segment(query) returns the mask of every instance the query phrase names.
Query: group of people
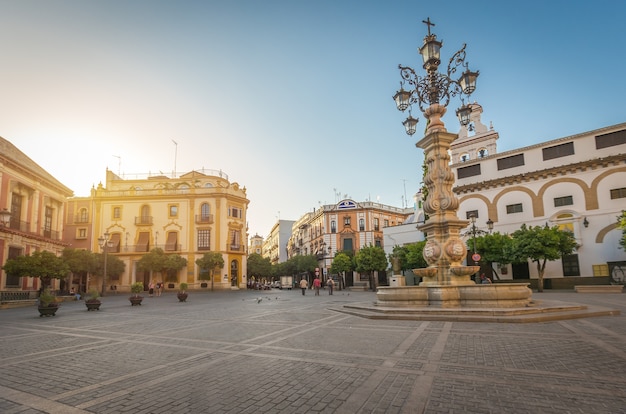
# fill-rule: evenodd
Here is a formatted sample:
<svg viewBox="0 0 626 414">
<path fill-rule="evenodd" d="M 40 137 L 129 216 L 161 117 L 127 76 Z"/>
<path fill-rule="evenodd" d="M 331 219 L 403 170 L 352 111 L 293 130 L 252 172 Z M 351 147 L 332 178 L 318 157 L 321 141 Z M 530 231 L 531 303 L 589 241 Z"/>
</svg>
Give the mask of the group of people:
<svg viewBox="0 0 626 414">
<path fill-rule="evenodd" d="M 151 297 L 154 295 L 158 296 L 156 297 L 161 296 L 161 295 L 164 289 L 164 285 L 163 282 L 150 282 L 149 287 L 149 296 Z"/>
<path fill-rule="evenodd" d="M 316 276 L 313 282 L 312 286 L 315 291 L 315 295 L 319 297 L 319 292 L 322 285 L 320 278 Z M 330 276 L 325 283 L 329 290 L 329 295 L 332 295 L 335 282 Z M 300 287 L 302 291 L 302 295 L 304 296 L 307 288 L 308 288 L 308 283 L 307 279 L 303 278 L 300 282 Z"/>
</svg>

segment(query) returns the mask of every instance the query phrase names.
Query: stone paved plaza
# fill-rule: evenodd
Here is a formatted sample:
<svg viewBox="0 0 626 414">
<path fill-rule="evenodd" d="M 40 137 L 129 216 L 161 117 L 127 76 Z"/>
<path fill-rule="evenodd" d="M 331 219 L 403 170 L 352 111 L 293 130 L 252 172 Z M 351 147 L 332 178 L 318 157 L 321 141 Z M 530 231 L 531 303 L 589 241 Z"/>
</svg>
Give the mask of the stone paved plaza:
<svg viewBox="0 0 626 414">
<path fill-rule="evenodd" d="M 127 293 L 104 297 L 101 311 L 87 312 L 83 302 L 65 302 L 55 317 L 40 318 L 35 307 L 0 310 L 0 413 L 28 413 L 442 413 L 626 413 L 626 294 L 579 294 L 569 291 L 534 293 L 533 298 L 606 306 L 621 311 L 621 315 L 538 323 L 513 323 L 371 320 L 335 311 L 347 303 L 375 301 L 375 293 L 337 291 L 331 296 L 324 290 L 318 298 L 309 290 L 304 298 L 299 290 L 191 292 L 187 303 L 179 303 L 174 292 L 166 292 L 162 297 L 145 298 L 142 306 L 131 308 Z"/>
</svg>

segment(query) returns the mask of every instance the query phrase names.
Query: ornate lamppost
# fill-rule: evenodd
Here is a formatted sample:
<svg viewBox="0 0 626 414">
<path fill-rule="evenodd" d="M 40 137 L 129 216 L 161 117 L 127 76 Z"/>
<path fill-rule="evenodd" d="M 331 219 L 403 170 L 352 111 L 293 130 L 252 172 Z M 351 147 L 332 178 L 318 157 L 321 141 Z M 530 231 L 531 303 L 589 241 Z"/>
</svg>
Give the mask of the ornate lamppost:
<svg viewBox="0 0 626 414">
<path fill-rule="evenodd" d="M 99 245 L 103 251 L 104 259 L 103 271 L 101 296 L 105 296 L 106 288 L 107 264 L 107 257 L 108 247 L 112 247 L 112 243 L 109 238 L 110 236 L 109 232 L 105 232 L 102 237 L 99 237 L 98 240 Z"/>
<path fill-rule="evenodd" d="M 459 135 L 447 132 L 442 118 L 452 97 L 460 95 L 462 105 L 456 112 L 462 125 L 468 125 L 470 121 L 471 107 L 463 102 L 462 96 L 468 96 L 476 89 L 476 80 L 479 74 L 468 69 L 468 65 L 465 61 L 465 45 L 450 58 L 445 73 L 440 73 L 438 69 L 440 64 L 440 49 L 443 44 L 431 31 L 432 23 L 429 18 L 424 21 L 428 28 L 428 34 L 418 52 L 422 55 L 426 76 L 419 76 L 412 67 L 398 65 L 402 79 L 401 88 L 393 97 L 400 112 L 409 109 L 409 116 L 403 123 L 408 135 L 414 135 L 418 119 L 412 117 L 410 109 L 412 104 L 417 104 L 427 121 L 426 135 L 415 145 L 424 150 L 427 170 L 423 182 L 429 192 L 422 208 L 429 218 L 417 228 L 426 233 L 427 242 L 424 248 L 424 257 L 429 265 L 427 269 L 417 269 L 413 272 L 422 277 L 421 285 L 459 285 L 474 284 L 468 276 L 476 272 L 473 266 L 461 266 L 467 251 L 464 243 L 460 238 L 460 230 L 467 226 L 468 221 L 459 219 L 456 214 L 460 202 L 452 190 L 454 175 L 449 167 L 450 159 L 449 152 L 451 144 Z M 461 68 L 465 68 L 458 78 L 454 77 Z M 411 87 L 407 90 L 403 89 L 405 82 Z"/>
</svg>

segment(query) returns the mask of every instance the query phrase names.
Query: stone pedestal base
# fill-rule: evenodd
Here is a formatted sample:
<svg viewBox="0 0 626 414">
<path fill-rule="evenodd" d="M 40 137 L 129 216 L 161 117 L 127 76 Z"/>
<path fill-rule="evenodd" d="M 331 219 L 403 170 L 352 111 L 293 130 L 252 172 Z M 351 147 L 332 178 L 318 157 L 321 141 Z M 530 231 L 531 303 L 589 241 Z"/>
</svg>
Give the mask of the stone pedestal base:
<svg viewBox="0 0 626 414">
<path fill-rule="evenodd" d="M 389 286 L 392 287 L 397 287 L 406 286 L 406 280 L 404 276 L 398 275 L 394 275 L 390 277 L 389 282 Z"/>
</svg>

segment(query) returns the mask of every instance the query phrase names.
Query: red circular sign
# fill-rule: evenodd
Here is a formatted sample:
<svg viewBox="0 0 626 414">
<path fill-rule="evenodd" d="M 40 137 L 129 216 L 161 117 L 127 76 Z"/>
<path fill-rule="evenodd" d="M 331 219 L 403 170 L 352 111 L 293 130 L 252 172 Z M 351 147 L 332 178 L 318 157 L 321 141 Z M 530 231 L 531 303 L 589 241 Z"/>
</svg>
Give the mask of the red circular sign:
<svg viewBox="0 0 626 414">
<path fill-rule="evenodd" d="M 480 261 L 481 257 L 480 254 L 476 253 L 475 252 L 472 256 L 472 260 L 475 262 L 476 262 Z"/>
</svg>

